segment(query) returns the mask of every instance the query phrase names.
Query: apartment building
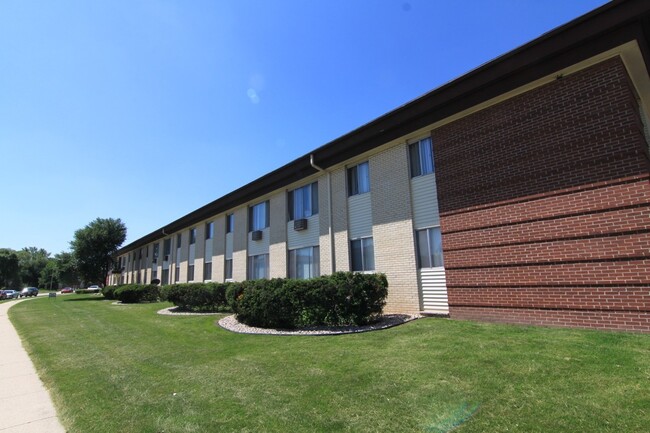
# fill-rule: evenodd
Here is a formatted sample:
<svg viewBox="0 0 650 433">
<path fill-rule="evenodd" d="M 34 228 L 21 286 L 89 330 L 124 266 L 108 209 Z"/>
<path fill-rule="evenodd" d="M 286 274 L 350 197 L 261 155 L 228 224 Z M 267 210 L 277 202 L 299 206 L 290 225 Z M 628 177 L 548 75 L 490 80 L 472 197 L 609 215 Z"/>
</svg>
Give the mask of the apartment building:
<svg viewBox="0 0 650 433">
<path fill-rule="evenodd" d="M 650 331 L 650 156 L 648 118 L 650 107 L 649 49 L 650 3 L 640 0 L 614 1 L 568 23 L 194 211 L 121 248 L 117 254 L 118 267 L 109 277 L 109 284 L 124 283 L 226 281 L 280 277 L 309 278 L 338 271 L 383 272 L 388 277 L 389 289 L 386 311 L 448 315 L 452 318 L 532 324 Z"/>
</svg>

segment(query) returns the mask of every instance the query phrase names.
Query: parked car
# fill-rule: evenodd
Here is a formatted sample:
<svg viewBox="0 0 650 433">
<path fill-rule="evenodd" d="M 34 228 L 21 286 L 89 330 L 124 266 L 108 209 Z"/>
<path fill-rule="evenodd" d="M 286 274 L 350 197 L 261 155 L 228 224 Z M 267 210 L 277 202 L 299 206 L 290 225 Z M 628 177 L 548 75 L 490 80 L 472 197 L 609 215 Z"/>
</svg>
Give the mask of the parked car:
<svg viewBox="0 0 650 433">
<path fill-rule="evenodd" d="M 20 293 L 14 290 L 4 290 L 5 298 L 8 299 L 15 299 L 19 298 Z"/>
<path fill-rule="evenodd" d="M 61 288 L 61 292 L 62 294 L 69 293 L 73 293 L 73 289 L 70 287 L 66 287 L 62 289 Z"/>
<path fill-rule="evenodd" d="M 87 290 L 88 292 L 93 293 L 99 293 L 101 290 L 102 289 L 98 286 L 100 285 L 92 285 L 87 288 Z"/>
<path fill-rule="evenodd" d="M 20 297 L 26 297 L 37 296 L 39 292 L 38 289 L 39 288 L 31 287 L 27 287 L 22 290 L 20 294 Z"/>
<path fill-rule="evenodd" d="M 6 295 L 4 290 L 0 290 L 0 300 L 2 300 L 7 299 L 7 295 Z"/>
</svg>

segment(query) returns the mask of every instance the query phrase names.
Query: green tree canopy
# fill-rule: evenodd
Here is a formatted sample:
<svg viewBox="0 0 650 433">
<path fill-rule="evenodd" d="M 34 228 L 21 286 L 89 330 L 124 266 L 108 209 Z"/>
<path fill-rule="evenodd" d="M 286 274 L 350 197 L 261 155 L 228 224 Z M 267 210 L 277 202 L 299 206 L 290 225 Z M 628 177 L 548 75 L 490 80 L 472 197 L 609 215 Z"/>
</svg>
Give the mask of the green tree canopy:
<svg viewBox="0 0 650 433">
<path fill-rule="evenodd" d="M 80 283 L 80 277 L 76 261 L 74 255 L 69 252 L 62 252 L 54 256 L 55 257 L 57 272 L 57 277 L 61 285 L 66 286 L 72 286 L 77 287 Z"/>
<path fill-rule="evenodd" d="M 18 256 L 15 250 L 3 248 L 0 251 L 0 288 L 16 289 L 20 288 L 20 269 Z"/>
<path fill-rule="evenodd" d="M 77 264 L 79 274 L 86 284 L 104 284 L 109 271 L 113 265 L 113 255 L 126 239 L 126 227 L 120 219 L 104 218 L 97 218 L 86 226 L 76 231 L 70 245 Z"/>
<path fill-rule="evenodd" d="M 27 247 L 17 252 L 20 270 L 20 277 L 24 285 L 38 287 L 41 273 L 46 267 L 50 255 L 51 254 L 44 249 L 35 247 Z"/>
</svg>

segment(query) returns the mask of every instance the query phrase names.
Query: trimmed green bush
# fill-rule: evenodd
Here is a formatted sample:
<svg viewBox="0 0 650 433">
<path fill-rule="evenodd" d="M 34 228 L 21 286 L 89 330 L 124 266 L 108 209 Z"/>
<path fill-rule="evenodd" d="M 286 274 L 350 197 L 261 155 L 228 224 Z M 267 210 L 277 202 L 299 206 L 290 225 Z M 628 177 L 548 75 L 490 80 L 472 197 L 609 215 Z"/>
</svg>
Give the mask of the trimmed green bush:
<svg viewBox="0 0 650 433">
<path fill-rule="evenodd" d="M 236 313 L 238 320 L 251 326 L 270 328 L 289 328 L 328 325 L 328 326 L 363 325 L 378 319 L 382 312 L 387 294 L 388 284 L 384 274 L 365 274 L 346 272 L 340 272 L 332 275 L 306 280 L 279 279 L 246 281 L 232 284 L 225 293 L 231 309 Z"/>
<path fill-rule="evenodd" d="M 157 302 L 159 296 L 159 287 L 155 285 L 148 285 L 128 284 L 119 287 L 114 292 L 114 297 L 123 303 Z"/>
<path fill-rule="evenodd" d="M 161 299 L 171 302 L 183 310 L 194 311 L 223 311 L 228 309 L 228 304 L 226 300 L 226 293 L 228 286 L 232 283 L 189 283 L 185 284 L 177 284 L 161 287 Z"/>
<path fill-rule="evenodd" d="M 116 299 L 115 295 L 115 291 L 122 286 L 105 286 L 102 290 L 102 292 L 103 296 L 107 299 L 112 300 Z"/>
</svg>

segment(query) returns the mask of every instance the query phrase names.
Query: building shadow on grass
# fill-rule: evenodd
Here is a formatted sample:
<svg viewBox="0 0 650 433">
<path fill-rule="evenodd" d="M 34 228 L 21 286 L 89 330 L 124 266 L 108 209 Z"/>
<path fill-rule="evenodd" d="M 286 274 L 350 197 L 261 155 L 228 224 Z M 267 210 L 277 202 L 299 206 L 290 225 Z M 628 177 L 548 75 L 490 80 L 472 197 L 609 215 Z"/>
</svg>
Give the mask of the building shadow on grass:
<svg viewBox="0 0 650 433">
<path fill-rule="evenodd" d="M 85 298 L 69 299 L 65 299 L 62 301 L 66 302 L 70 302 L 87 301 L 103 301 L 107 300 L 106 298 L 102 296 L 103 297 L 91 297 Z"/>
</svg>

